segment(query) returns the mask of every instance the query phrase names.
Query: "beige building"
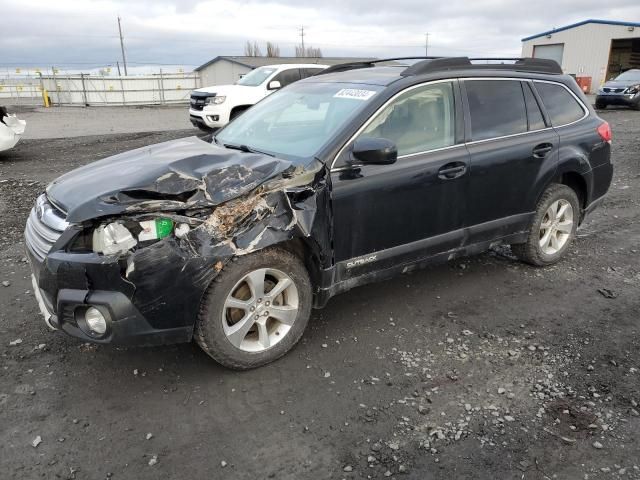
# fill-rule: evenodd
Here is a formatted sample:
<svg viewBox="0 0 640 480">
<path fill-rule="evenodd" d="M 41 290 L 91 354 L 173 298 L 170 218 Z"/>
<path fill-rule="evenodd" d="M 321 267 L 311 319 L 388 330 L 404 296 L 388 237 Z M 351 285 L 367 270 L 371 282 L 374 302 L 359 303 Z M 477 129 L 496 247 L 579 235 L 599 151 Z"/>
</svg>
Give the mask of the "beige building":
<svg viewBox="0 0 640 480">
<path fill-rule="evenodd" d="M 233 84 L 245 74 L 257 67 L 276 64 L 318 64 L 331 65 L 343 63 L 374 60 L 374 58 L 327 57 L 265 57 L 235 56 L 219 56 L 198 67 L 194 70 L 200 76 L 200 86 L 203 87 L 226 84 Z"/>
<path fill-rule="evenodd" d="M 587 93 L 594 93 L 601 84 L 622 72 L 632 68 L 640 68 L 640 23 L 591 19 L 530 36 L 522 39 L 522 56 L 552 59 L 558 61 L 564 72 L 575 76 L 578 82 Z"/>
</svg>

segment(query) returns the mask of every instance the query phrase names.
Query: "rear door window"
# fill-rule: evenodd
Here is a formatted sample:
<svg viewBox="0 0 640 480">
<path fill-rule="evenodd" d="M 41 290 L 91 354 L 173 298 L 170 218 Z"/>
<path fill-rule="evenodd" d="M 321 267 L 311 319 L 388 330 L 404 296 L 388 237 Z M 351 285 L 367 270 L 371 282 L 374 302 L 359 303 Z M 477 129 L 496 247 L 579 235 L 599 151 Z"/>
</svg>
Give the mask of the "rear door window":
<svg viewBox="0 0 640 480">
<path fill-rule="evenodd" d="M 540 130 L 547 127 L 537 101 L 532 91 L 529 83 L 523 83 L 522 86 L 524 90 L 527 111 L 530 131 Z"/>
<path fill-rule="evenodd" d="M 296 69 L 291 69 L 285 70 L 277 74 L 271 81 L 279 81 L 282 88 L 301 79 L 300 73 L 300 69 L 294 68 Z"/>
<path fill-rule="evenodd" d="M 535 82 L 535 87 L 539 94 L 553 126 L 555 127 L 565 125 L 576 121 L 582 118 L 585 114 L 584 109 L 572 94 L 564 87 L 558 84 L 539 82 Z"/>
<path fill-rule="evenodd" d="M 301 73 L 301 78 L 303 79 L 314 75 L 322 71 L 324 69 L 320 68 L 306 68 L 304 69 L 300 69 Z"/>
<path fill-rule="evenodd" d="M 527 116 L 524 96 L 520 81 L 512 80 L 467 80 L 465 84 L 469 106 L 471 121 L 471 135 L 472 141 L 476 141 L 527 132 Z"/>
</svg>

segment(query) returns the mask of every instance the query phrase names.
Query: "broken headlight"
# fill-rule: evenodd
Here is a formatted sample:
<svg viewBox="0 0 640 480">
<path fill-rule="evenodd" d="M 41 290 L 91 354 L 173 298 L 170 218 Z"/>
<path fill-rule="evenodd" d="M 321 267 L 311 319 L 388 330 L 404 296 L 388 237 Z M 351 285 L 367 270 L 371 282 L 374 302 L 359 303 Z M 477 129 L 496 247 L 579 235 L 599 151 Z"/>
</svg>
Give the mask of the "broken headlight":
<svg viewBox="0 0 640 480">
<path fill-rule="evenodd" d="M 92 240 L 92 248 L 94 252 L 109 255 L 125 253 L 140 243 L 143 246 L 168 237 L 173 234 L 178 238 L 183 238 L 192 228 L 186 223 L 175 223 L 171 218 L 163 217 L 157 217 L 146 220 L 136 221 L 132 219 L 101 225 L 93 231 Z"/>
<path fill-rule="evenodd" d="M 101 225 L 94 230 L 92 239 L 93 251 L 97 253 L 101 253 L 107 255 L 120 254 L 125 253 L 135 246 L 137 242 L 130 231 L 120 223 L 115 222 L 105 225 Z"/>
<path fill-rule="evenodd" d="M 217 105 L 221 104 L 225 101 L 226 97 L 227 96 L 216 96 L 212 97 L 208 97 L 206 100 L 206 104 L 209 105 Z"/>
<path fill-rule="evenodd" d="M 144 241 L 157 240 L 167 237 L 172 233 L 174 227 L 174 223 L 171 219 L 163 217 L 153 219 L 139 222 L 139 224 L 142 229 L 138 235 L 138 240 L 142 242 Z"/>
<path fill-rule="evenodd" d="M 627 94 L 636 94 L 640 92 L 640 85 L 636 85 L 634 86 L 628 87 L 626 91 Z"/>
</svg>

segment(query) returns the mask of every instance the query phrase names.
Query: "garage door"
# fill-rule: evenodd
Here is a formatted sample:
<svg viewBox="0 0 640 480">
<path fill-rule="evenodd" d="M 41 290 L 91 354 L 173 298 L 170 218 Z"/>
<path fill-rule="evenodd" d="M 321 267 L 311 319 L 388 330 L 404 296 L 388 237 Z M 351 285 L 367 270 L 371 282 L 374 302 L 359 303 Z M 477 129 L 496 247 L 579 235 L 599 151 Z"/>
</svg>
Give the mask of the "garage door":
<svg viewBox="0 0 640 480">
<path fill-rule="evenodd" d="M 564 48 L 564 44 L 553 44 L 551 45 L 535 45 L 533 52 L 533 57 L 538 58 L 554 60 L 560 65 L 562 65 L 563 54 Z"/>
</svg>

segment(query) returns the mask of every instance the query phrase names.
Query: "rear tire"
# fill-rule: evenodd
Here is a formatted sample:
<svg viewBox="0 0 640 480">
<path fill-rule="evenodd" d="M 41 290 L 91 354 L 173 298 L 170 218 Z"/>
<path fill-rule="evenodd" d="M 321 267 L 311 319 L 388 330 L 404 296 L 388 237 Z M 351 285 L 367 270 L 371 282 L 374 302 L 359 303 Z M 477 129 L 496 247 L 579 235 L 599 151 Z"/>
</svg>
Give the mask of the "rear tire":
<svg viewBox="0 0 640 480">
<path fill-rule="evenodd" d="M 525 243 L 511 245 L 512 252 L 522 261 L 537 266 L 546 266 L 557 262 L 565 255 L 575 236 L 580 217 L 580 205 L 576 192 L 568 186 L 560 184 L 552 184 L 544 193 L 539 202 L 530 227 L 529 235 Z"/>
<path fill-rule="evenodd" d="M 294 347 L 301 337 L 308 323 L 312 302 L 312 292 L 310 280 L 303 262 L 293 254 L 276 246 L 255 253 L 239 257 L 227 264 L 208 288 L 202 301 L 194 335 L 195 340 L 206 353 L 222 365 L 232 369 L 243 370 L 259 367 L 278 359 Z"/>
</svg>

